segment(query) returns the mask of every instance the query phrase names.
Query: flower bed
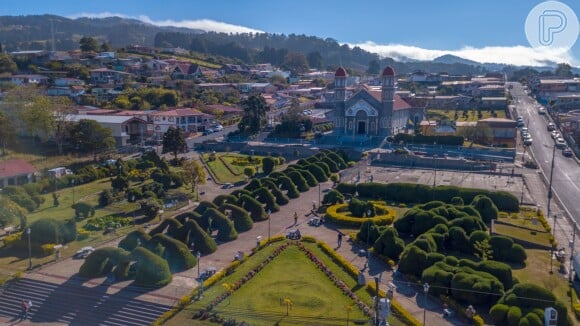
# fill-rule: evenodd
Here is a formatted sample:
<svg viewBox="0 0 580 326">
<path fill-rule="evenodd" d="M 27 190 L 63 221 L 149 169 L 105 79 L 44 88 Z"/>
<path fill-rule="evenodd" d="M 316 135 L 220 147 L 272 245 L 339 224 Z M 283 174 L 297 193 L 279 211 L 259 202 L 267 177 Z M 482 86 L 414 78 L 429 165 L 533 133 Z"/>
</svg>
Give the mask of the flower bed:
<svg viewBox="0 0 580 326">
<path fill-rule="evenodd" d="M 332 205 L 327 208 L 325 218 L 339 225 L 347 227 L 359 227 L 364 221 L 369 220 L 369 218 L 359 217 L 352 217 L 344 212 L 348 212 L 348 203 Z M 373 203 L 378 212 L 385 212 L 370 218 L 376 225 L 389 225 L 393 223 L 396 214 L 394 210 L 385 205 Z"/>
</svg>

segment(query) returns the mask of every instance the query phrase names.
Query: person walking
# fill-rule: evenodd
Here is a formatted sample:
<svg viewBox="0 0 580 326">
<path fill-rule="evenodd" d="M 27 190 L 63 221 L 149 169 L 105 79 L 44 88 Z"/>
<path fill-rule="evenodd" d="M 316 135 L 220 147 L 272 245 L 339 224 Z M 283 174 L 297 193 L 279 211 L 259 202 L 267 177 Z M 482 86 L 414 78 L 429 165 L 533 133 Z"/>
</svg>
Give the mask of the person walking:
<svg viewBox="0 0 580 326">
<path fill-rule="evenodd" d="M 21 305 L 21 312 L 20 319 L 22 320 L 27 318 L 27 314 L 28 306 L 27 302 L 24 300 L 22 300 Z"/>
<path fill-rule="evenodd" d="M 294 225 L 296 225 L 297 224 L 298 218 L 297 212 L 295 212 L 294 215 Z"/>
<path fill-rule="evenodd" d="M 338 246 L 336 247 L 340 248 L 341 246 L 343 234 L 339 232 L 337 236 L 337 242 Z"/>
</svg>

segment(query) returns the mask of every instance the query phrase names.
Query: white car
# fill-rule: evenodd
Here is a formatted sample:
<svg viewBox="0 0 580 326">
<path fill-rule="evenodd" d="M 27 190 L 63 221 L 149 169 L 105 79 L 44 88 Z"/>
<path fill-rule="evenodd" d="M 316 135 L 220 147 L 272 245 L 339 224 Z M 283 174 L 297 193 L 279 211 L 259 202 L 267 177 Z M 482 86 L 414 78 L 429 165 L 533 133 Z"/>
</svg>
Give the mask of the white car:
<svg viewBox="0 0 580 326">
<path fill-rule="evenodd" d="M 88 246 L 89 247 L 84 247 L 77 251 L 73 256 L 73 258 L 82 259 L 86 258 L 87 257 L 93 252 L 95 251 L 95 248 Z"/>
<path fill-rule="evenodd" d="M 523 141 L 524 145 L 528 146 L 532 145 L 533 139 L 530 137 L 526 138 L 525 137 Z"/>
<path fill-rule="evenodd" d="M 566 145 L 566 141 L 563 138 L 559 137 L 557 138 L 556 138 L 555 142 L 555 146 L 558 148 L 564 148 L 568 145 Z"/>
<path fill-rule="evenodd" d="M 554 131 L 551 132 L 551 137 L 554 139 L 560 138 L 561 136 L 559 132 L 554 130 Z"/>
<path fill-rule="evenodd" d="M 547 114 L 546 113 L 546 112 L 545 108 L 541 107 L 539 107 L 538 110 L 538 114 L 543 115 Z"/>
<path fill-rule="evenodd" d="M 213 128 L 212 128 L 214 132 L 222 131 L 224 129 L 222 125 L 216 124 L 218 125 L 213 126 Z"/>
</svg>

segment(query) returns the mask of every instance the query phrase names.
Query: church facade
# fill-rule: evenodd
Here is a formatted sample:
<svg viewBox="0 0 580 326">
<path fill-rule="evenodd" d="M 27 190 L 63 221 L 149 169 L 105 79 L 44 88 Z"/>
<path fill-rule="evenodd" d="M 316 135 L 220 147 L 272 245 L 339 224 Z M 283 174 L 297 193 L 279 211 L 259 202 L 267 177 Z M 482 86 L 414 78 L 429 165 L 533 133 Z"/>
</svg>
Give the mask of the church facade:
<svg viewBox="0 0 580 326">
<path fill-rule="evenodd" d="M 406 131 L 411 126 L 418 126 L 424 115 L 424 108 L 413 107 L 403 99 L 396 94 L 396 82 L 394 69 L 388 66 L 382 71 L 380 89 L 364 85 L 351 96 L 347 98 L 346 80 L 348 76 L 346 70 L 340 66 L 335 73 L 334 85 L 335 95 L 334 108 L 328 117 L 334 122 L 334 136 L 352 136 L 352 138 L 369 138 L 378 137 L 382 138 Z"/>
</svg>

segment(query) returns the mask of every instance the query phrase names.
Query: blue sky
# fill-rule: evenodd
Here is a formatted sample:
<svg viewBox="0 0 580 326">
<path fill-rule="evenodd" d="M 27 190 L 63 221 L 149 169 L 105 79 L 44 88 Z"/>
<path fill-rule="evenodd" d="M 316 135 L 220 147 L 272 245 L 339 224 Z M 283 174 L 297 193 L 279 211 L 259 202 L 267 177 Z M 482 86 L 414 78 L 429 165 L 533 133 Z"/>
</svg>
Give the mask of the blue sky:
<svg viewBox="0 0 580 326">
<path fill-rule="evenodd" d="M 313 35 L 324 38 L 329 37 L 348 44 L 356 44 L 368 50 L 391 56 L 404 56 L 422 59 L 427 59 L 449 52 L 479 61 L 487 60 L 494 62 L 507 61 L 518 62 L 548 59 L 553 53 L 534 54 L 529 47 L 524 30 L 524 23 L 529 11 L 541 1 L 507 1 L 495 0 L 461 1 L 457 0 L 435 1 L 430 0 L 416 1 L 361 0 L 357 1 L 297 0 L 288 1 L 266 0 L 210 0 L 167 0 L 159 1 L 137 0 L 62 1 L 2 0 L 0 4 L 0 15 L 55 14 L 70 17 L 85 15 L 94 16 L 119 15 L 135 17 L 160 25 L 177 25 L 227 31 L 245 31 L 249 29 L 276 33 Z M 557 58 L 580 66 L 580 40 L 575 46 L 566 54 L 559 54 Z M 562 0 L 569 6 L 580 16 L 580 1 Z"/>
</svg>

